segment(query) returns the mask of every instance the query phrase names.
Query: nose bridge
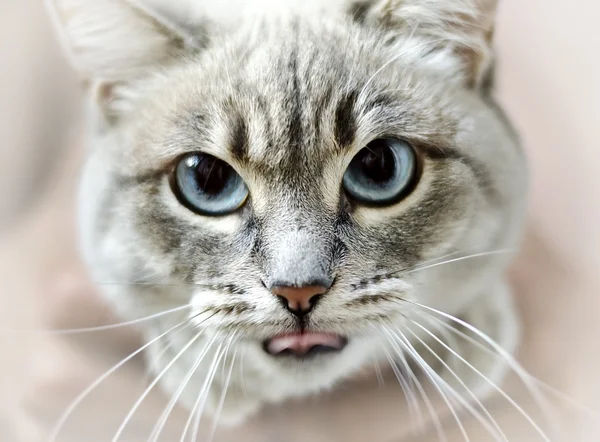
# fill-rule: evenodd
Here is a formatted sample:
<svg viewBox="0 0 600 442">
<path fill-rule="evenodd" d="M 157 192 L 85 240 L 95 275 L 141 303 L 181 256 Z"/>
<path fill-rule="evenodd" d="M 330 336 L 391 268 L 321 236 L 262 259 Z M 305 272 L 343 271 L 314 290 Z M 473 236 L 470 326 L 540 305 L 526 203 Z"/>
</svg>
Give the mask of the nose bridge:
<svg viewBox="0 0 600 442">
<path fill-rule="evenodd" d="M 331 270 L 332 264 L 332 240 L 331 229 L 320 223 L 307 219 L 310 215 L 292 220 L 288 216 L 286 221 L 280 219 L 270 224 L 269 232 L 264 232 L 269 237 L 267 251 L 267 274 L 269 287 L 277 286 L 298 287 L 313 286 L 330 287 L 332 280 Z"/>
</svg>

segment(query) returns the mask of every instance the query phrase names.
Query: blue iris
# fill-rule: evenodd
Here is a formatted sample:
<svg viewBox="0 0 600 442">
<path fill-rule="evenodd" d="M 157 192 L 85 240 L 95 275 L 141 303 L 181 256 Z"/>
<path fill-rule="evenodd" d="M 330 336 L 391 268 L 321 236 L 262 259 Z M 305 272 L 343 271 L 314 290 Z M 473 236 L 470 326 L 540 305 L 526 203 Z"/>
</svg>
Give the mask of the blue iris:
<svg viewBox="0 0 600 442">
<path fill-rule="evenodd" d="M 368 205 L 382 206 L 392 204 L 398 201 L 410 191 L 414 183 L 417 170 L 417 159 L 413 148 L 407 143 L 401 140 L 392 138 L 382 138 L 372 142 L 355 156 L 349 166 L 343 178 L 343 185 L 349 197 L 358 202 Z"/>
<path fill-rule="evenodd" d="M 243 206 L 248 196 L 247 186 L 237 172 L 229 165 L 223 161 L 210 155 L 197 153 L 188 155 L 181 160 L 176 167 L 174 181 L 177 196 L 184 205 L 195 212 L 203 215 L 220 216 L 232 213 Z"/>
</svg>

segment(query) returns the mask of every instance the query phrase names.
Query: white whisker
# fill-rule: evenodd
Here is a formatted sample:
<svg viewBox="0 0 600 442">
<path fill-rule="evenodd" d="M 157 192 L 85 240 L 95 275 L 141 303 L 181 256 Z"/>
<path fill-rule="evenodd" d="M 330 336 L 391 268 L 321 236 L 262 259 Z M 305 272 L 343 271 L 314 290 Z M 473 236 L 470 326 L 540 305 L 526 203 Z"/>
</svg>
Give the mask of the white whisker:
<svg viewBox="0 0 600 442">
<path fill-rule="evenodd" d="M 407 331 L 437 359 L 444 367 L 460 384 L 467 392 L 481 409 L 493 426 L 493 428 L 489 426 L 489 424 L 477 410 L 472 407 L 467 401 L 463 404 L 476 418 L 496 440 L 503 440 L 509 442 L 505 434 L 496 421 L 491 415 L 487 409 L 476 396 L 467 386 L 464 382 L 436 352 L 415 333 L 407 327 Z M 411 322 L 421 328 L 428 334 L 433 337 L 435 335 L 421 325 L 412 320 Z M 441 342 L 442 341 L 436 338 L 437 342 Z M 500 439 L 496 436 L 500 435 Z"/>
<path fill-rule="evenodd" d="M 205 346 L 192 367 L 187 374 L 181 383 L 178 389 L 173 396 L 154 427 L 149 438 L 150 442 L 156 442 L 168 418 L 184 390 L 193 376 L 216 339 L 214 335 Z"/>
<path fill-rule="evenodd" d="M 410 270 L 406 272 L 408 274 L 424 270 L 431 268 L 440 266 L 452 263 L 466 260 L 480 257 L 484 257 L 494 255 L 515 253 L 513 249 L 502 249 L 499 250 L 484 252 L 460 257 L 436 263 L 418 267 Z"/>
<path fill-rule="evenodd" d="M 445 259 L 456 255 L 460 253 L 459 251 L 455 251 L 439 256 L 435 257 L 422 262 L 418 266 L 410 267 L 406 267 L 390 272 L 383 274 L 386 275 L 392 275 L 403 272 L 409 272 L 415 270 L 420 267 L 431 263 L 435 263 Z"/>
<path fill-rule="evenodd" d="M 447 442 L 446 436 L 438 415 L 433 406 L 429 398 L 420 382 L 408 364 L 403 354 L 404 350 L 398 346 L 396 340 L 392 339 L 392 335 L 387 331 L 386 336 L 388 341 L 395 349 L 398 355 L 402 355 L 402 359 L 405 369 L 415 384 L 418 391 L 421 396 L 430 415 L 434 426 L 436 429 L 438 435 L 438 439 L 443 442 Z M 420 420 L 419 427 L 423 428 L 423 417 L 420 411 L 420 406 L 419 408 L 419 416 Z M 384 325 L 384 333 L 386 331 Z"/>
<path fill-rule="evenodd" d="M 410 389 L 407 381 L 396 364 L 394 360 L 386 349 L 383 349 L 389 364 L 393 371 L 396 378 L 401 386 L 402 390 L 407 402 L 410 417 L 416 416 L 416 410 L 418 407 L 418 403 L 416 406 L 416 399 L 413 393 L 412 389 Z M 419 409 L 419 418 L 418 427 L 422 428 L 423 424 L 423 419 Z"/>
<path fill-rule="evenodd" d="M 460 251 L 453 251 L 455 252 L 450 252 L 440 256 L 434 257 L 436 258 L 429 259 L 419 264 L 424 265 L 432 263 L 437 262 L 444 259 L 449 258 L 456 255 L 460 253 Z"/>
<path fill-rule="evenodd" d="M 549 384 L 533 376 L 529 376 L 530 380 L 538 385 L 547 391 L 551 394 L 556 396 L 576 409 L 587 414 L 591 417 L 596 419 L 600 419 L 600 410 L 595 410 L 585 405 L 578 402 L 573 398 L 566 394 Z"/>
<path fill-rule="evenodd" d="M 454 251 L 422 262 L 412 267 L 405 267 L 383 274 L 389 276 L 396 274 L 403 273 L 408 274 L 431 268 L 465 260 L 492 255 L 509 253 L 513 252 L 509 249 L 502 249 L 498 250 L 483 252 L 461 256 L 451 260 L 443 260 L 461 253 L 461 251 Z"/>
<path fill-rule="evenodd" d="M 196 417 L 193 434 L 190 442 L 194 442 L 196 441 L 205 404 L 212 385 L 213 380 L 221 360 L 225 361 L 228 351 L 234 340 L 236 332 L 234 332 L 227 342 L 224 348 L 212 374 L 201 407 L 197 410 Z"/>
<path fill-rule="evenodd" d="M 118 442 L 119 437 L 121 436 L 129 422 L 141 404 L 151 391 L 164 375 L 175 363 L 193 344 L 202 334 L 203 330 L 195 335 L 177 354 L 165 368 L 161 371 L 150 385 L 146 389 L 138 399 L 128 413 L 112 439 L 112 442 Z"/>
<path fill-rule="evenodd" d="M 197 410 L 199 410 L 200 415 L 206 400 L 210 385 L 218 367 L 219 362 L 224 354 L 223 343 L 220 343 L 218 347 L 204 382 L 202 386 L 197 399 L 190 413 L 183 430 L 180 442 L 184 442 Z M 197 438 L 197 429 L 199 425 L 198 421 L 193 437 L 189 440 L 195 442 Z"/>
<path fill-rule="evenodd" d="M 433 325 L 436 333 L 439 333 L 439 335 L 450 347 L 454 348 L 458 348 L 458 342 L 455 336 L 448 331 L 447 329 L 443 328 L 438 328 L 436 323 L 431 324 L 428 320 L 432 315 L 421 315 L 422 319 L 424 319 L 430 326 Z M 456 358 L 452 357 L 447 363 L 455 369 L 458 367 L 458 362 L 459 362 Z"/>
<path fill-rule="evenodd" d="M 23 330 L 17 332 L 30 333 L 40 333 L 53 335 L 79 334 L 105 331 L 136 325 L 143 322 L 148 321 L 190 308 L 190 305 L 185 305 L 161 312 L 142 318 L 125 322 L 115 324 L 111 324 L 103 326 L 85 328 L 50 330 Z"/>
<path fill-rule="evenodd" d="M 245 397 L 248 397 L 247 387 L 244 374 L 244 367 L 245 355 L 246 353 L 242 350 L 244 349 L 240 349 L 240 379 L 241 387 Z"/>
<path fill-rule="evenodd" d="M 386 331 L 398 337 L 403 345 L 411 355 L 415 361 L 419 364 L 424 371 L 426 375 L 431 381 L 433 386 L 439 393 L 442 399 L 446 404 L 449 410 L 457 424 L 466 442 L 470 442 L 470 439 L 463 424 L 448 397 L 443 391 L 442 386 L 446 386 L 446 388 L 456 396 L 459 395 L 442 380 L 440 376 L 432 369 L 413 347 L 403 333 L 399 330 L 396 331 L 400 336 L 396 335 L 394 331 L 384 326 Z M 440 380 L 443 383 L 440 385 Z"/>
<path fill-rule="evenodd" d="M 402 349 L 398 349 L 397 353 L 403 366 L 405 371 L 408 375 L 409 388 L 412 395 L 416 403 L 418 422 L 417 426 L 420 429 L 424 428 L 424 418 L 418 401 L 412 389 L 414 385 L 423 397 L 423 394 L 427 398 L 425 391 L 417 377 L 413 371 Z"/>
<path fill-rule="evenodd" d="M 522 379 L 526 384 L 530 392 L 537 399 L 539 408 L 546 409 L 541 404 L 539 393 L 532 388 L 531 383 L 525 382 L 525 379 L 530 376 L 526 372 L 514 358 L 496 342 L 488 336 L 470 324 L 460 319 L 439 310 L 408 300 L 403 300 L 409 303 L 415 305 L 431 312 L 436 313 L 450 320 L 459 324 L 468 329 L 482 339 L 496 350 L 510 365 L 515 372 L 520 375 Z M 549 442 L 550 439 L 534 420 L 508 395 L 494 383 L 490 381 L 490 386 L 497 391 L 516 408 L 545 441 Z M 458 358 L 481 376 L 485 378 L 480 372 L 461 356 L 449 349 Z M 449 348 L 442 342 L 440 343 L 447 348 Z"/>
<path fill-rule="evenodd" d="M 559 398 L 568 403 L 573 407 L 595 418 L 600 418 L 600 410 L 595 410 L 583 404 L 579 403 L 571 397 L 552 386 L 532 375 L 525 372 L 524 375 L 531 381 L 538 384 L 542 388 Z M 447 330 L 464 339 L 481 350 L 497 358 L 503 357 L 500 355 L 491 348 L 486 346 L 472 337 L 439 319 L 429 315 L 425 318 L 435 321 Z"/>
<path fill-rule="evenodd" d="M 114 281 L 107 281 L 103 282 L 94 282 L 94 286 L 126 286 L 159 287 L 192 288 L 201 287 L 210 288 L 210 285 L 205 284 L 201 283 L 187 282 L 164 282 L 158 281 L 154 282 L 146 281 L 119 282 Z"/>
<path fill-rule="evenodd" d="M 373 364 L 376 375 L 377 383 L 378 383 L 378 387 L 383 387 L 385 383 L 382 373 L 380 365 L 377 359 L 373 355 Z"/>
<path fill-rule="evenodd" d="M 61 415 L 52 430 L 49 437 L 49 442 L 55 442 L 61 430 L 68 418 L 81 402 L 107 378 L 125 364 L 150 346 L 174 330 L 184 325 L 190 321 L 188 320 L 181 322 L 147 343 L 112 367 L 102 375 L 75 398 L 67 407 Z"/>
<path fill-rule="evenodd" d="M 160 350 L 160 351 L 153 360 L 158 367 L 161 363 L 163 358 L 168 351 L 173 345 L 173 339 L 185 328 L 181 328 L 174 331 L 170 337 L 169 335 L 169 339 L 164 348 Z M 151 375 L 149 370 L 146 370 L 145 374 L 140 378 L 140 382 L 142 386 L 147 384 L 150 380 Z"/>
<path fill-rule="evenodd" d="M 225 400 L 231 379 L 236 358 L 237 354 L 237 349 L 233 355 L 229 370 L 227 375 L 220 399 L 219 400 L 209 435 L 208 442 L 212 442 L 217 429 L 220 416 Z"/>
</svg>

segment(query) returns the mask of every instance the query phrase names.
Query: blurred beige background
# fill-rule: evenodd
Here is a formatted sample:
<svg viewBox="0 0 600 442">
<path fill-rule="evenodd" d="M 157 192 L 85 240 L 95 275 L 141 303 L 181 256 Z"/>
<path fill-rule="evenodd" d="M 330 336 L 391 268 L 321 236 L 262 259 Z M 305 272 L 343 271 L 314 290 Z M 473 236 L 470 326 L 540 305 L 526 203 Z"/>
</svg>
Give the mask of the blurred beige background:
<svg viewBox="0 0 600 442">
<path fill-rule="evenodd" d="M 107 334 L 75 340 L 50 335 L 18 333 L 14 330 L 87 327 L 115 321 L 86 282 L 76 254 L 72 201 L 79 161 L 84 150 L 80 142 L 80 118 L 77 81 L 60 56 L 40 0 L 2 0 L 0 7 L 0 241 L 0 442 L 41 442 L 66 403 L 105 370 L 138 346 L 135 333 Z M 600 271 L 600 205 L 598 201 L 600 158 L 600 59 L 600 3 L 589 0 L 503 0 L 498 22 L 497 43 L 500 57 L 498 95 L 522 135 L 532 168 L 531 227 L 523 254 L 515 266 L 514 279 L 527 328 L 520 359 L 533 373 L 566 393 L 576 402 L 600 410 Z M 412 438 L 399 389 L 377 389 L 367 380 L 325 397 L 322 402 L 297 403 L 280 410 L 268 410 L 246 429 L 221 435 L 221 440 L 291 441 L 436 441 L 435 434 Z M 64 441 L 106 442 L 140 390 L 142 368 L 138 361 L 130 364 L 74 417 Z M 559 441 L 600 441 L 596 418 L 591 419 L 563 400 L 556 403 L 560 414 L 571 426 Z M 511 441 L 540 441 L 508 408 L 493 408 Z M 144 405 L 134 426 L 145 429 L 166 402 L 157 392 Z M 188 416 L 178 409 L 171 424 L 176 429 Z M 128 441 L 146 441 L 144 431 L 130 434 Z M 473 438 L 475 442 L 493 440 L 481 435 Z"/>
</svg>

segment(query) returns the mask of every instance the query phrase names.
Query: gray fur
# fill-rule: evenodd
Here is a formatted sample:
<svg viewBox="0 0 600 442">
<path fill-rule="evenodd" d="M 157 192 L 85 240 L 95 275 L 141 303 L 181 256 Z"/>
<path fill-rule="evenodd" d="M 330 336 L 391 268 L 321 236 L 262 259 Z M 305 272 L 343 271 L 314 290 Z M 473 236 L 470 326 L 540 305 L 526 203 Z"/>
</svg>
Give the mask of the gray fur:
<svg viewBox="0 0 600 442">
<path fill-rule="evenodd" d="M 490 62 L 484 32 L 473 25 L 490 19 L 477 5 L 489 2 L 428 0 L 411 9 L 415 1 L 325 2 L 308 9 L 274 16 L 250 10 L 231 22 L 207 18 L 176 27 L 178 11 L 171 11 L 167 26 L 124 0 L 113 0 L 98 8 L 83 0 L 56 0 L 59 18 L 64 12 L 63 32 L 79 68 L 89 76 L 93 91 L 107 92 L 95 101 L 96 118 L 91 128 L 94 146 L 84 173 L 81 193 L 82 241 L 86 258 L 96 280 L 103 292 L 125 317 L 139 317 L 188 303 L 197 322 L 207 329 L 196 350 L 184 355 L 164 377 L 163 387 L 174 392 L 208 338 L 216 334 L 222 338 L 237 329 L 243 336 L 234 349 L 245 354 L 246 382 L 252 385 L 246 397 L 240 394 L 240 380 L 234 376 L 224 411 L 225 421 L 240 421 L 265 403 L 304 395 L 333 386 L 382 356 L 382 335 L 374 332 L 371 323 L 383 320 L 398 324 L 412 311 L 400 298 L 412 299 L 466 319 L 493 316 L 501 330 L 485 330 L 486 323 L 476 324 L 513 351 L 518 325 L 502 275 L 510 257 L 500 254 L 433 268 L 423 272 L 409 272 L 417 265 L 452 252 L 461 255 L 516 247 L 520 236 L 526 189 L 524 160 L 508 122 L 499 114 L 487 91 Z M 341 191 L 341 179 L 353 156 L 372 139 L 391 135 L 408 141 L 418 150 L 422 165 L 422 177 L 412 194 L 390 208 L 366 208 L 347 199 Z M 251 198 L 243 210 L 217 220 L 195 214 L 180 205 L 169 187 L 169 175 L 181 154 L 198 151 L 209 153 L 229 162 L 247 183 Z M 310 328 L 349 335 L 349 346 L 338 355 L 303 363 L 273 359 L 261 350 L 261 341 L 296 326 L 296 320 L 265 287 L 279 282 L 296 285 L 317 281 L 335 283 L 306 320 Z M 131 28 L 142 22 L 152 24 L 130 39 L 148 38 L 147 42 L 120 40 L 119 45 L 96 29 L 110 33 L 114 21 L 91 29 L 74 20 L 102 21 L 103 7 L 108 16 L 131 17 Z M 173 338 L 175 344 L 160 361 L 161 344 L 150 348 L 149 369 L 158 373 L 195 332 L 189 329 Z M 193 405 L 211 359 L 210 352 L 181 398 L 184 404 Z M 142 325 L 148 339 L 159 335 L 185 316 L 184 312 Z M 463 17 L 465 28 L 445 28 L 445 13 Z M 213 412 L 223 379 L 216 378 L 207 411 Z M 473 373 L 463 379 L 487 391 Z"/>
</svg>

